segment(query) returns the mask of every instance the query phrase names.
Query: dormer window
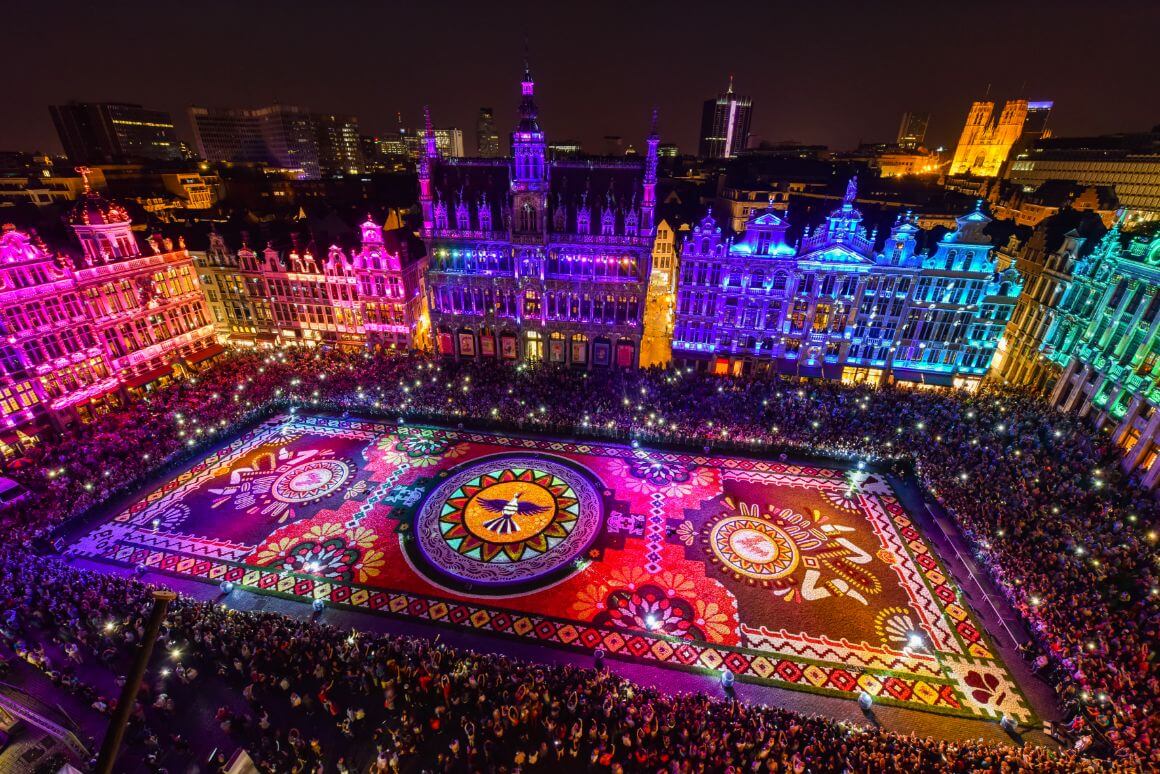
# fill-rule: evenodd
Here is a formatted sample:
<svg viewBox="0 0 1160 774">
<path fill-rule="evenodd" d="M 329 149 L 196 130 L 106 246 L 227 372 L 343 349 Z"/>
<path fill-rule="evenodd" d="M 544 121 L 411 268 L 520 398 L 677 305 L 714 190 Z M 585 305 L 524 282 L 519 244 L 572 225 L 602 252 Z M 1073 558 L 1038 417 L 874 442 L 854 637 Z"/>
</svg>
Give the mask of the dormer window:
<svg viewBox="0 0 1160 774">
<path fill-rule="evenodd" d="M 492 215 L 490 206 L 485 201 L 481 201 L 478 207 L 477 213 L 479 229 L 483 231 L 492 231 Z"/>
<path fill-rule="evenodd" d="M 591 212 L 586 208 L 581 208 L 577 213 L 577 232 L 581 234 L 591 234 Z"/>
<path fill-rule="evenodd" d="M 638 233 L 638 220 L 630 213 L 625 216 L 624 225 L 624 232 L 626 236 L 636 236 Z"/>
<path fill-rule="evenodd" d="M 448 229 L 448 214 L 446 205 L 441 202 L 435 205 L 434 215 L 435 227 L 437 229 Z"/>
<path fill-rule="evenodd" d="M 615 216 L 611 209 L 605 209 L 601 218 L 601 235 L 613 235 L 615 232 Z"/>
<path fill-rule="evenodd" d="M 461 201 L 456 205 L 455 212 L 456 228 L 460 230 L 470 230 L 470 217 L 468 208 L 465 202 Z"/>
</svg>

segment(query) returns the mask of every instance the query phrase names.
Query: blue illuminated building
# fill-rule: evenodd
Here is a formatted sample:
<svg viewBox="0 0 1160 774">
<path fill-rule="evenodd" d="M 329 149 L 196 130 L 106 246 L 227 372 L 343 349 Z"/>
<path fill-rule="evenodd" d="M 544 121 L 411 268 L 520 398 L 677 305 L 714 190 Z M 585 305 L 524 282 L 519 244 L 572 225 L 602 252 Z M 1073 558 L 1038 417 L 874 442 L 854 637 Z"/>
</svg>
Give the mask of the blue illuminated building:
<svg viewBox="0 0 1160 774">
<path fill-rule="evenodd" d="M 673 357 L 678 366 L 736 375 L 774 371 L 791 375 L 874 382 L 897 380 L 932 385 L 975 386 L 986 374 L 1022 287 L 1016 270 L 997 271 L 989 237 L 982 231 L 991 220 L 978 209 L 958 219 L 958 226 L 925 255 L 916 251 L 918 228 L 909 214 L 899 216 L 880 250 L 855 206 L 856 179 L 851 179 L 841 205 L 812 234 L 808 229 L 795 247 L 788 240 L 789 222 L 772 208 L 753 213 L 743 233 L 730 237 L 708 214 L 684 240 L 678 284 Z"/>
<path fill-rule="evenodd" d="M 429 122 L 419 164 L 420 203 L 429 257 L 428 302 L 437 351 L 449 357 L 547 361 L 579 368 L 637 366 L 653 242 L 658 136 L 654 125 L 644 158 L 548 159 L 546 137 L 539 124 L 532 76 L 525 68 L 518 123 L 512 135 L 512 159 L 439 158 Z"/>
</svg>

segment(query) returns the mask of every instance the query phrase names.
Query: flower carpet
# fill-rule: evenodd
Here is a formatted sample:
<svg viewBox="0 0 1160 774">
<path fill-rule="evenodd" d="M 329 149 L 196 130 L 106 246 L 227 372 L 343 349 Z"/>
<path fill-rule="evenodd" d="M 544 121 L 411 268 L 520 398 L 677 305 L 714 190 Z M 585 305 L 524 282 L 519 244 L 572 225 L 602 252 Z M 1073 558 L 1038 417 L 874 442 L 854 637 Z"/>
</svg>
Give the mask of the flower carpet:
<svg viewBox="0 0 1160 774">
<path fill-rule="evenodd" d="M 70 552 L 262 592 L 353 607 L 586 650 L 692 670 L 733 672 L 737 679 L 853 698 L 865 690 L 879 702 L 958 715 L 1032 721 L 1031 709 L 951 579 L 885 480 L 875 474 L 730 456 L 700 456 L 601 443 L 580 443 L 323 416 L 285 416 L 258 426 L 150 490 L 71 546 Z"/>
</svg>

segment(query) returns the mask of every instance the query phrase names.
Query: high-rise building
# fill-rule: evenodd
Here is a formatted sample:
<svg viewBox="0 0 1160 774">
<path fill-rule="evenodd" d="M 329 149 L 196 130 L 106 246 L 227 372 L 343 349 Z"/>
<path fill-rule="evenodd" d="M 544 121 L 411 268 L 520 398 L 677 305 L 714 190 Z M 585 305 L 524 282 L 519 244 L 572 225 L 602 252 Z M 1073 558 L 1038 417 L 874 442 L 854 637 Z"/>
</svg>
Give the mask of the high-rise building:
<svg viewBox="0 0 1160 774">
<path fill-rule="evenodd" d="M 258 120 L 251 111 L 238 109 L 220 109 L 192 106 L 187 110 L 193 128 L 196 148 L 202 159 L 213 162 L 250 163 L 270 163 L 270 158 Z"/>
<path fill-rule="evenodd" d="M 102 164 L 144 161 L 178 161 L 184 158 L 181 144 L 176 136 L 172 119 L 168 112 L 127 103 L 89 103 L 69 102 L 68 104 L 49 106 L 50 113 L 67 156 L 75 164 Z"/>
<path fill-rule="evenodd" d="M 915 150 L 923 146 L 930 119 L 930 112 L 904 112 L 902 117 L 897 137 L 897 145 L 903 149 Z"/>
<path fill-rule="evenodd" d="M 733 157 L 746 148 L 749 135 L 752 106 L 751 98 L 736 95 L 733 90 L 733 79 L 731 75 L 726 92 L 704 102 L 700 134 L 699 155 L 703 158 L 716 159 Z"/>
<path fill-rule="evenodd" d="M 313 115 L 302 108 L 286 105 L 274 105 L 251 111 L 258 123 L 271 163 L 291 171 L 298 179 L 315 180 L 321 176 L 319 144 Z"/>
<path fill-rule="evenodd" d="M 440 155 L 444 157 L 462 157 L 466 154 L 464 152 L 463 135 L 462 130 L 454 127 L 438 128 L 433 129 L 437 149 Z"/>
<path fill-rule="evenodd" d="M 315 180 L 324 175 L 358 174 L 363 164 L 357 117 L 314 113 L 299 107 L 281 104 L 251 109 L 213 109 L 192 106 L 189 111 L 198 150 L 206 160 L 214 162 L 265 163 L 289 170 L 300 179 Z"/>
<path fill-rule="evenodd" d="M 418 167 L 422 229 L 430 257 L 428 293 L 432 327 L 440 354 L 461 359 L 543 360 L 580 369 L 637 366 L 653 237 L 658 137 L 649 137 L 647 155 L 616 159 L 549 159 L 545 135 L 539 125 L 532 76 L 525 68 L 517 126 L 511 136 L 513 159 L 461 159 L 440 157 L 428 115 Z"/>
<path fill-rule="evenodd" d="M 1004 164 L 1016 146 L 1025 147 L 1044 135 L 1048 116 L 1052 106 L 1052 102 L 1030 102 L 1020 99 L 1006 102 L 997 120 L 992 120 L 996 103 L 989 101 L 976 102 L 972 104 L 949 171 L 951 175 L 965 174 L 983 177 L 997 177 L 1001 172 Z"/>
<path fill-rule="evenodd" d="M 320 172 L 327 176 L 355 175 L 363 171 L 364 163 L 359 134 L 358 117 L 329 114 L 315 114 L 314 119 L 318 148 L 318 157 Z"/>
<path fill-rule="evenodd" d="M 486 158 L 499 157 L 501 154 L 499 136 L 495 128 L 494 113 L 492 107 L 480 107 L 477 121 L 476 132 L 477 156 Z"/>
<path fill-rule="evenodd" d="M 856 183 L 851 180 L 842 202 L 815 231 L 807 231 L 795 247 L 788 241 L 788 219 L 772 207 L 753 213 L 744 232 L 734 240 L 708 214 L 685 239 L 680 254 L 673 356 L 676 365 L 735 375 L 768 372 L 876 383 L 894 380 L 946 386 L 975 387 L 986 374 L 1022 286 L 1016 269 L 997 272 L 989 237 L 982 231 L 990 221 L 979 209 L 957 219 L 957 229 L 945 236 L 928 255 L 916 252 L 917 227 L 910 216 L 899 217 L 879 252 L 855 205 Z"/>
</svg>

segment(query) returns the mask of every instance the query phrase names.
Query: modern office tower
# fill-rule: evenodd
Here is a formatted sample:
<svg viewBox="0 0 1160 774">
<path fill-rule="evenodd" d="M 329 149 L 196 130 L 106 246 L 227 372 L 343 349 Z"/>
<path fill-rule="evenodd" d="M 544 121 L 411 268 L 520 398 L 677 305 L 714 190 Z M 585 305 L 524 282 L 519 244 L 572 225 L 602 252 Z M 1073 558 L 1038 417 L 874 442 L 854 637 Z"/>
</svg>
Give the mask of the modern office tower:
<svg viewBox="0 0 1160 774">
<path fill-rule="evenodd" d="M 480 107 L 477 121 L 476 130 L 477 156 L 485 158 L 492 158 L 501 156 L 499 136 L 495 128 L 494 113 L 492 107 Z"/>
<path fill-rule="evenodd" d="M 466 154 L 464 152 L 463 135 L 462 130 L 454 127 L 436 128 L 433 130 L 437 148 L 440 155 L 444 157 L 462 157 Z"/>
<path fill-rule="evenodd" d="M 359 125 L 357 117 L 347 115 L 321 114 L 313 114 L 318 147 L 318 161 L 321 174 L 327 176 L 355 175 L 363 171 L 364 163 L 359 134 Z"/>
<path fill-rule="evenodd" d="M 650 134 L 647 155 L 616 159 L 549 159 L 544 131 L 539 127 L 532 75 L 525 69 L 517 125 L 511 136 L 513 159 L 461 159 L 441 157 L 428 115 L 418 167 L 423 234 L 429 253 L 428 294 L 432 328 L 439 354 L 460 359 L 543 360 L 580 369 L 637 366 L 654 227 L 657 134 Z"/>
<path fill-rule="evenodd" d="M 574 158 L 580 157 L 583 153 L 583 149 L 580 141 L 570 140 L 562 140 L 548 143 L 548 150 L 549 158 L 553 159 Z"/>
<path fill-rule="evenodd" d="M 194 106 L 187 110 L 193 128 L 196 148 L 202 158 L 211 162 L 252 163 L 270 163 L 270 158 L 259 122 L 252 111 L 239 109 L 216 109 Z"/>
<path fill-rule="evenodd" d="M 50 106 L 49 110 L 66 154 L 74 164 L 104 164 L 143 161 L 178 161 L 184 158 L 181 144 L 176 136 L 172 119 L 168 112 L 127 103 L 88 103 L 70 102 L 64 105 Z"/>
<path fill-rule="evenodd" d="M 289 170 L 300 179 L 319 179 L 322 171 L 320 160 L 322 152 L 319 140 L 318 117 L 303 108 L 287 105 L 274 105 L 253 109 L 212 109 L 192 106 L 189 111 L 198 150 L 206 160 L 211 162 L 264 163 Z M 357 124 L 338 130 L 332 152 L 341 158 L 341 150 L 353 142 L 352 152 L 357 154 Z"/>
<path fill-rule="evenodd" d="M 298 107 L 286 105 L 274 105 L 251 111 L 258 123 L 271 163 L 291 171 L 300 179 L 317 180 L 321 175 L 319 160 L 320 154 L 314 118 L 311 113 Z"/>
<path fill-rule="evenodd" d="M 1136 237 L 1126 242 L 1117 222 L 1090 254 L 1075 264 L 1070 284 L 1056 305 L 1054 318 L 1041 347 L 1045 356 L 1063 370 L 1051 394 L 1051 402 L 1064 411 L 1075 412 L 1100 426 L 1113 428 L 1109 438 L 1123 453 L 1122 469 L 1141 475 L 1143 485 L 1154 488 L 1160 480 L 1160 435 L 1160 287 L 1160 234 Z"/>
<path fill-rule="evenodd" d="M 983 177 L 997 177 L 1014 149 L 1026 147 L 1045 134 L 1047 119 L 1053 106 L 1051 102 L 1030 102 L 1020 99 L 1006 102 L 997 120 L 992 120 L 996 103 L 988 101 L 976 102 L 972 104 L 951 165 L 950 175 L 965 174 Z"/>
<path fill-rule="evenodd" d="M 736 95 L 733 90 L 733 79 L 731 75 L 726 92 L 704 102 L 699 143 L 699 155 L 703 158 L 713 159 L 730 158 L 736 155 L 746 147 L 749 135 L 752 106 L 751 98 Z"/>
<path fill-rule="evenodd" d="M 788 241 L 789 221 L 773 207 L 753 213 L 742 235 L 729 237 L 709 214 L 686 236 L 681 249 L 672 358 L 677 366 L 735 375 L 768 372 L 873 383 L 904 381 L 932 385 L 974 387 L 985 377 L 1022 285 L 1016 270 L 997 271 L 989 239 L 982 231 L 991 220 L 978 209 L 957 219 L 958 228 L 945 236 L 927 255 L 915 251 L 918 229 L 912 217 L 900 215 L 880 252 L 855 206 L 856 184 L 851 180 L 842 202 L 817 229 L 807 232 L 795 246 Z"/>
<path fill-rule="evenodd" d="M 909 150 L 915 150 L 923 146 L 930 118 L 930 112 L 905 112 L 902 116 L 896 143 L 899 147 Z"/>
</svg>

